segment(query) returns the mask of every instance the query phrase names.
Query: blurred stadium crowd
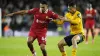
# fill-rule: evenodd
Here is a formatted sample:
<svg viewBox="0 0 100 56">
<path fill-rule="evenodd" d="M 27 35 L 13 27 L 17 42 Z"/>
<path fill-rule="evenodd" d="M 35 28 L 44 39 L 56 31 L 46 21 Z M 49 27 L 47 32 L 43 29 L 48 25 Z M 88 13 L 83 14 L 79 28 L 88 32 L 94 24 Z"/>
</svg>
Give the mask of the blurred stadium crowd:
<svg viewBox="0 0 100 56">
<path fill-rule="evenodd" d="M 12 30 L 11 34 L 14 35 L 14 31 L 29 31 L 29 29 L 33 21 L 33 17 L 32 19 L 33 16 L 27 14 L 25 15 L 16 15 L 9 17 L 7 17 L 3 16 L 9 13 L 15 12 L 21 10 L 27 10 L 31 9 L 35 7 L 39 7 L 39 2 L 42 0 L 3 0 L 1 4 L 2 6 L 1 5 L 2 13 L 2 32 L 4 37 L 4 32 L 9 29 L 10 29 L 11 32 Z M 88 3 L 91 3 L 92 4 L 94 9 L 96 9 L 97 13 L 96 22 L 96 28 L 100 28 L 100 0 L 79 0 L 75 1 L 78 6 L 78 8 L 76 9 L 80 10 L 83 15 L 83 21 L 85 21 L 84 18 L 84 12 L 86 8 Z M 61 15 L 64 15 L 64 12 L 67 11 L 67 7 L 68 3 L 72 2 L 72 0 L 48 0 L 49 8 L 51 10 L 52 10 Z M 48 29 L 51 30 L 55 30 L 56 32 L 57 26 L 55 23 L 51 22 L 52 23 L 49 23 Z"/>
</svg>

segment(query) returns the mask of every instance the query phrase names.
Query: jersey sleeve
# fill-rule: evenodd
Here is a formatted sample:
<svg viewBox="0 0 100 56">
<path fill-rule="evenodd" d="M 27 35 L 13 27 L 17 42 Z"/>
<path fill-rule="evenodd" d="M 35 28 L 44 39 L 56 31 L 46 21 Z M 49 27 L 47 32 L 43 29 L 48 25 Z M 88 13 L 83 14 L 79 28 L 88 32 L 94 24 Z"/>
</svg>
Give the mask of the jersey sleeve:
<svg viewBox="0 0 100 56">
<path fill-rule="evenodd" d="M 80 23 L 82 18 L 81 15 L 82 14 L 77 14 L 77 15 L 76 19 L 72 20 L 71 21 L 72 24 L 79 24 Z"/>
<path fill-rule="evenodd" d="M 51 12 L 51 18 L 56 19 L 58 19 L 58 14 L 57 14 L 53 12 Z"/>
<path fill-rule="evenodd" d="M 70 19 L 71 17 L 69 13 L 66 13 L 65 15 L 65 19 Z"/>
<path fill-rule="evenodd" d="M 28 9 L 28 14 L 35 14 L 35 13 L 37 9 L 38 8 L 34 8 L 29 10 Z"/>
<path fill-rule="evenodd" d="M 82 18 L 81 13 L 78 13 L 73 16 L 66 14 L 67 18 L 71 20 L 70 23 L 73 24 L 79 24 L 80 23 Z"/>
</svg>

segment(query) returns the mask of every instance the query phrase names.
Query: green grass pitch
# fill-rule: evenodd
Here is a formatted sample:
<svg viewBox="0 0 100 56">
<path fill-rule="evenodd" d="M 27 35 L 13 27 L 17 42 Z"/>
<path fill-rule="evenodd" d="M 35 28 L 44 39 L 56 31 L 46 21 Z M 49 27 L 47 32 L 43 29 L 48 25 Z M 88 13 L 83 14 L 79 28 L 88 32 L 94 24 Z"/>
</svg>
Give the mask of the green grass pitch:
<svg viewBox="0 0 100 56">
<path fill-rule="evenodd" d="M 26 42 L 27 44 L 26 40 L 27 42 L 27 38 L 21 37 L 11 37 L 7 38 L 0 38 L 0 56 L 32 56 L 31 53 L 28 48 Z M 100 36 L 96 36 L 98 37 L 95 37 L 95 42 L 93 45 L 91 41 L 91 36 L 89 39 L 89 44 L 85 44 L 84 42 L 79 44 L 78 47 L 77 52 L 77 56 L 100 56 Z M 64 36 L 57 36 L 59 37 L 55 36 L 57 37 L 52 36 L 50 37 L 51 36 L 47 37 L 47 43 L 46 47 L 48 55 L 49 56 L 61 56 L 61 54 L 58 49 L 57 44 Z M 33 44 L 34 44 L 35 49 L 37 53 L 37 56 L 42 56 L 42 54 L 39 46 L 38 45 L 38 44 L 36 40 Z M 68 56 L 71 56 L 72 47 L 67 47 L 66 45 L 65 49 L 67 53 Z"/>
</svg>

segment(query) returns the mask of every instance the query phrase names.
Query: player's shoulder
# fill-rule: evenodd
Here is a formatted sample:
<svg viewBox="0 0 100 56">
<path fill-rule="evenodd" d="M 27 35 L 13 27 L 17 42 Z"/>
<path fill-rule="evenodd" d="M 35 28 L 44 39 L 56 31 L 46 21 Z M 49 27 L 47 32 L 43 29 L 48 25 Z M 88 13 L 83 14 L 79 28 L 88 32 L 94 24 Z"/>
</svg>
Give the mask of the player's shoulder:
<svg viewBox="0 0 100 56">
<path fill-rule="evenodd" d="M 76 11 L 76 16 L 80 18 L 82 18 L 81 12 L 80 11 Z"/>
<path fill-rule="evenodd" d="M 92 8 L 93 11 L 96 9 Z"/>
<path fill-rule="evenodd" d="M 48 12 L 52 13 L 53 11 L 48 9 Z"/>
<path fill-rule="evenodd" d="M 80 11 L 76 11 L 77 14 L 81 14 L 81 12 Z"/>
<path fill-rule="evenodd" d="M 72 14 L 70 12 L 66 12 L 65 15 L 67 15 Z"/>
<path fill-rule="evenodd" d="M 39 11 L 41 9 L 39 8 L 32 8 L 35 10 Z"/>
<path fill-rule="evenodd" d="M 67 17 L 68 17 L 72 14 L 70 12 L 66 12 L 64 16 Z"/>
<path fill-rule="evenodd" d="M 92 10 L 95 12 L 97 12 L 97 10 L 95 9 Z"/>
<path fill-rule="evenodd" d="M 48 13 L 50 14 L 54 14 L 56 13 L 51 10 L 48 10 Z"/>
<path fill-rule="evenodd" d="M 38 8 L 31 8 L 33 9 L 29 9 L 33 11 L 34 9 L 36 11 L 40 9 Z"/>
</svg>

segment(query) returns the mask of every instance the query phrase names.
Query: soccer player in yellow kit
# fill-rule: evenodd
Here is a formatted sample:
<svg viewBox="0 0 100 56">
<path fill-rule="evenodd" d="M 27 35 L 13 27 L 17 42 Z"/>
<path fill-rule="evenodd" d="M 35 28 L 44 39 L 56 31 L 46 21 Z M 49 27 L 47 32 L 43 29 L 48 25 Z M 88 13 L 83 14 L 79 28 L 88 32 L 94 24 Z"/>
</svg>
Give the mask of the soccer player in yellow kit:
<svg viewBox="0 0 100 56">
<path fill-rule="evenodd" d="M 62 54 L 62 56 L 67 56 L 67 54 L 64 49 L 64 46 L 71 46 L 72 44 L 72 56 L 76 56 L 76 54 L 77 44 L 81 43 L 84 39 L 83 25 L 82 22 L 82 17 L 80 12 L 76 10 L 76 5 L 74 3 L 70 3 L 68 6 L 69 12 L 68 11 L 65 15 L 65 19 L 64 17 L 63 20 L 66 21 L 70 22 L 70 30 L 71 32 L 69 36 L 67 36 L 58 43 L 58 47 L 59 49 Z"/>
</svg>

